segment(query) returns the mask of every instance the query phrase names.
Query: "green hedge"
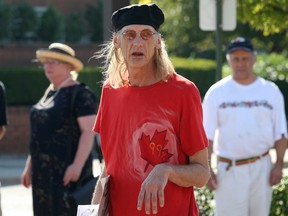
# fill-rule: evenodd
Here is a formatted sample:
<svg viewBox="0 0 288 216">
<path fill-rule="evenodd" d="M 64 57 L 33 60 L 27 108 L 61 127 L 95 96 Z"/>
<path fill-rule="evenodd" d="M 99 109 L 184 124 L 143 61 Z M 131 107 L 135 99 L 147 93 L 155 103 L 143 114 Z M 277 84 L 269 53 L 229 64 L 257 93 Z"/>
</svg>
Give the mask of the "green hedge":
<svg viewBox="0 0 288 216">
<path fill-rule="evenodd" d="M 272 202 L 269 216 L 287 216 L 288 214 L 288 176 L 284 176 L 281 181 L 278 185 L 273 186 L 273 189 Z M 198 204 L 199 210 L 199 215 L 204 216 L 212 216 L 214 215 L 214 211 L 215 203 L 213 197 L 213 192 L 205 187 L 201 188 L 196 188 L 195 190 L 195 194 L 196 200 Z"/>
<path fill-rule="evenodd" d="M 0 70 L 0 79 L 4 84 L 6 88 L 7 101 L 8 105 L 31 105 L 37 102 L 41 97 L 44 93 L 49 84 L 48 80 L 46 78 L 42 69 L 35 67 L 37 68 L 8 68 Z M 101 89 L 101 83 L 102 75 L 99 68 L 86 68 L 79 73 L 78 80 L 87 84 L 96 94 L 100 99 Z"/>
<path fill-rule="evenodd" d="M 0 68 L 0 79 L 4 84 L 6 88 L 7 99 L 8 105 L 31 105 L 37 102 L 43 94 L 49 83 L 44 74 L 43 69 L 36 67 L 32 68 Z M 215 79 L 214 70 L 215 72 L 215 63 L 210 60 L 193 60 L 177 58 L 173 58 L 172 60 L 175 65 L 175 70 L 180 74 L 195 82 L 198 87 L 202 97 Z M 88 85 L 96 94 L 99 100 L 101 95 L 102 79 L 102 74 L 99 67 L 85 67 L 79 74 L 78 80 Z"/>
<path fill-rule="evenodd" d="M 171 59 L 177 73 L 181 74 L 182 75 L 195 83 L 199 90 L 202 97 L 204 97 L 205 94 L 208 89 L 215 81 L 216 77 L 215 73 L 216 69 L 216 65 L 215 61 L 204 59 L 191 59 L 175 57 L 172 57 Z"/>
</svg>

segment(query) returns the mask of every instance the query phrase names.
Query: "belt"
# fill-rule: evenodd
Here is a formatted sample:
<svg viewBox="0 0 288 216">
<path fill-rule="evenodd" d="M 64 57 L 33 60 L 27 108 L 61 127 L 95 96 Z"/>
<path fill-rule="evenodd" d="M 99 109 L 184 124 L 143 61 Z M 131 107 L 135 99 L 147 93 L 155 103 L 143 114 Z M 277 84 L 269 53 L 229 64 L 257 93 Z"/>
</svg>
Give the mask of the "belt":
<svg viewBox="0 0 288 216">
<path fill-rule="evenodd" d="M 266 151 L 266 152 L 259 156 L 252 157 L 244 159 L 235 160 L 231 160 L 227 158 L 219 156 L 217 161 L 224 162 L 228 163 L 228 167 L 227 165 L 226 170 L 229 170 L 230 167 L 234 165 L 236 166 L 243 165 L 251 163 L 253 163 L 259 159 L 269 154 L 269 151 Z"/>
</svg>

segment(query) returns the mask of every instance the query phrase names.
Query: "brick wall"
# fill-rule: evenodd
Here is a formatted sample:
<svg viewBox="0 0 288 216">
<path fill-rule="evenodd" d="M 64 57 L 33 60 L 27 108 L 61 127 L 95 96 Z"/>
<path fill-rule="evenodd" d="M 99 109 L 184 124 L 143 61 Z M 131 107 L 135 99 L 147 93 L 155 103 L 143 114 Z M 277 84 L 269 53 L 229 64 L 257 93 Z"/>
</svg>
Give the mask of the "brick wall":
<svg viewBox="0 0 288 216">
<path fill-rule="evenodd" d="M 9 124 L 6 133 L 4 137 L 0 142 L 0 154 L 15 154 L 19 155 L 24 154 L 28 154 L 29 143 L 30 139 L 30 123 L 29 118 L 30 110 L 30 106 L 8 106 L 7 111 L 8 118 Z"/>
</svg>

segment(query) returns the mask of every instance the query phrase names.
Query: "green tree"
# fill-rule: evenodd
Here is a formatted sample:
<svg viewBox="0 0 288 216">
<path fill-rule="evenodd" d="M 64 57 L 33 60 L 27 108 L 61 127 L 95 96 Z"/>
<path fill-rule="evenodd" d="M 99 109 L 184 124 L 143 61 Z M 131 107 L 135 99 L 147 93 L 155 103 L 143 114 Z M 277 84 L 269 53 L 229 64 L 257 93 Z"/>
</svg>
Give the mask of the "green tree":
<svg viewBox="0 0 288 216">
<path fill-rule="evenodd" d="M 35 31 L 35 27 L 37 24 L 37 17 L 35 12 L 32 6 L 26 2 L 22 1 L 12 7 L 12 11 L 11 30 L 11 35 L 13 40 L 17 40 L 17 41 L 21 40 L 25 40 L 30 38 L 34 36 L 33 33 Z"/>
<path fill-rule="evenodd" d="M 238 11 L 237 9 L 238 14 L 237 16 L 238 20 L 244 23 L 248 23 L 257 30 L 263 31 L 263 34 L 266 35 L 276 34 L 282 32 L 287 32 L 288 26 L 288 0 L 261 0 L 263 1 L 255 0 L 238 0 Z"/>
<path fill-rule="evenodd" d="M 50 42 L 63 39 L 63 31 L 64 23 L 62 15 L 60 14 L 58 10 L 54 5 L 50 5 L 47 10 L 41 17 L 39 25 L 37 32 L 38 37 L 40 40 Z"/>
<path fill-rule="evenodd" d="M 225 59 L 225 52 L 224 52 L 226 43 L 236 36 L 242 36 L 251 38 L 257 50 L 260 50 L 266 52 L 275 52 L 282 53 L 288 45 L 287 29 L 288 15 L 287 10 L 288 4 L 288 0 L 237 0 L 237 25 L 235 30 L 231 31 L 225 31 L 222 33 L 223 37 L 223 59 Z M 161 7 L 165 14 L 165 21 L 160 30 L 163 35 L 167 45 L 169 54 L 186 57 L 201 57 L 215 59 L 215 40 L 216 36 L 214 31 L 202 31 L 199 27 L 199 4 L 200 0 L 153 0 L 150 2 L 155 3 Z M 265 34 L 265 30 L 264 27 L 271 29 L 271 23 L 276 24 L 273 26 L 281 26 L 281 31 L 268 34 Z M 260 14 L 254 12 L 255 8 L 260 7 L 259 11 L 267 10 L 267 12 Z M 277 8 L 271 6 L 272 3 L 281 6 L 282 10 L 278 10 Z M 131 0 L 130 3 L 138 3 L 140 0 Z M 286 13 L 284 17 L 283 10 Z M 273 22 L 269 20 L 274 18 Z"/>
<path fill-rule="evenodd" d="M 91 40 L 95 42 L 102 42 L 103 40 L 103 2 L 98 0 L 97 5 L 88 4 L 85 13 L 85 18 L 88 24 L 88 31 L 90 35 Z"/>
<path fill-rule="evenodd" d="M 82 14 L 78 12 L 76 12 L 68 15 L 65 20 L 65 38 L 67 42 L 76 42 L 80 40 L 83 35 L 84 31 L 84 24 L 82 18 Z"/>
<path fill-rule="evenodd" d="M 11 7 L 8 5 L 2 2 L 0 2 L 0 27 L 1 25 L 0 32 L 0 40 L 4 39 L 8 39 L 9 37 L 9 33 L 11 25 L 11 21 L 12 15 Z"/>
</svg>

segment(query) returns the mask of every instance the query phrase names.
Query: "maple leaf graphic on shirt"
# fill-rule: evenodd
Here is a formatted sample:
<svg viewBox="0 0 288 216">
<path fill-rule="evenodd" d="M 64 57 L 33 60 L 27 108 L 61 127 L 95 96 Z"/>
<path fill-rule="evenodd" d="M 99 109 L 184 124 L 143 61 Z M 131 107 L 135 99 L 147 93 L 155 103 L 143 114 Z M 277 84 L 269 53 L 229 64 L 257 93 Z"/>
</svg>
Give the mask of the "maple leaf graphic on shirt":
<svg viewBox="0 0 288 216">
<path fill-rule="evenodd" d="M 164 149 L 168 141 L 165 139 L 167 131 L 168 130 L 166 130 L 159 132 L 155 130 L 154 134 L 151 140 L 150 141 L 150 136 L 145 134 L 146 133 L 142 133 L 141 137 L 139 140 L 141 155 L 142 158 L 147 161 L 147 163 L 145 167 L 144 172 L 146 172 L 149 165 L 149 164 L 153 166 L 158 165 L 156 164 L 163 163 L 169 161 L 169 158 L 173 156 L 173 154 L 170 154 L 167 149 Z"/>
</svg>

